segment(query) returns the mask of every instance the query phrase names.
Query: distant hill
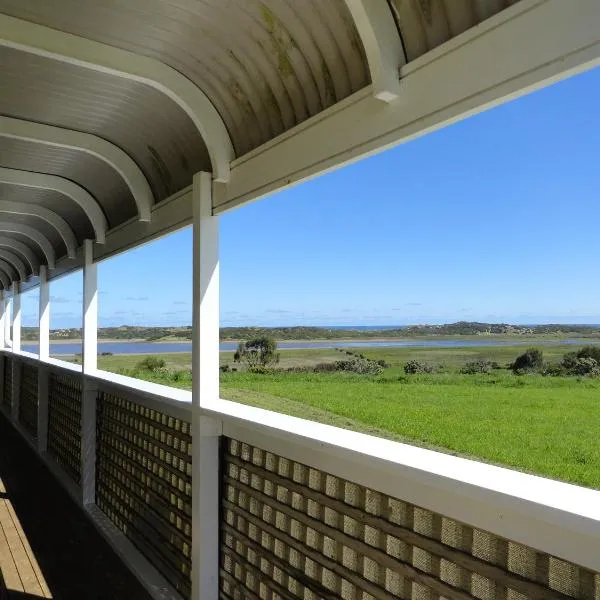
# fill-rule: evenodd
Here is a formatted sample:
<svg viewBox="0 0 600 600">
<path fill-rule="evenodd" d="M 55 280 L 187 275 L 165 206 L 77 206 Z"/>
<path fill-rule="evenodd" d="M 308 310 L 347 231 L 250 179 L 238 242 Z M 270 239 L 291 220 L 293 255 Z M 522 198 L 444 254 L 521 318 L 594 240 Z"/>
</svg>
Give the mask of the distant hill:
<svg viewBox="0 0 600 600">
<path fill-rule="evenodd" d="M 412 325 L 393 329 L 343 328 L 335 328 L 308 326 L 278 327 L 221 327 L 221 340 L 238 340 L 261 335 L 269 335 L 279 340 L 354 339 L 382 339 L 430 336 L 498 336 L 563 335 L 572 335 L 582 337 L 600 336 L 600 325 L 567 325 L 563 324 L 527 325 L 498 324 L 460 321 L 456 323 L 437 325 Z M 98 339 L 130 340 L 135 339 L 148 341 L 171 340 L 191 340 L 192 326 L 172 327 L 145 327 L 125 326 L 98 328 Z M 81 328 L 51 330 L 51 340 L 72 340 L 81 338 Z M 22 331 L 22 340 L 27 341 L 37 340 L 37 329 L 24 327 Z"/>
</svg>

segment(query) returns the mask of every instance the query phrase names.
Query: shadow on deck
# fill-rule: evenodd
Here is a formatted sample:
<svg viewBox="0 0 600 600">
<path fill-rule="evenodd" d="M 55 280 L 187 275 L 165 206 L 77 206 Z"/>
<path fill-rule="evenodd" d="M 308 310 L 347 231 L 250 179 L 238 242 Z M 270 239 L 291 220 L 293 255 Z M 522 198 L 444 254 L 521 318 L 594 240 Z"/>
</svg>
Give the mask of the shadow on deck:
<svg viewBox="0 0 600 600">
<path fill-rule="evenodd" d="M 4 417 L 0 413 L 0 599 L 23 600 L 50 598 L 55 600 L 106 599 L 148 600 L 150 596 L 100 535 L 82 510 L 59 484 L 31 449 Z M 3 582 L 8 591 L 2 592 Z"/>
</svg>

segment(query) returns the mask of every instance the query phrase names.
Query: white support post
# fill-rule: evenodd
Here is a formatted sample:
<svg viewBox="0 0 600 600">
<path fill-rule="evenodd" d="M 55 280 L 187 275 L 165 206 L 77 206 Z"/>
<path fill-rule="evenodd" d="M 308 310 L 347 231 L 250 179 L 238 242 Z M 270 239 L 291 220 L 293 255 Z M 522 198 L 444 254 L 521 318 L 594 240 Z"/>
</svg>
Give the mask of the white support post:
<svg viewBox="0 0 600 600">
<path fill-rule="evenodd" d="M 41 264 L 39 276 L 40 280 L 39 295 L 39 357 L 40 361 L 38 365 L 38 404 L 37 427 L 37 446 L 40 453 L 47 452 L 48 411 L 49 375 L 48 367 L 44 362 L 48 360 L 50 352 L 49 350 L 50 314 L 50 299 L 47 267 Z"/>
<path fill-rule="evenodd" d="M 211 173 L 202 172 L 194 175 L 192 200 L 193 204 L 193 328 L 192 351 L 193 396 L 192 427 L 193 459 L 192 566 L 192 600 L 219 598 L 219 490 L 220 486 L 219 451 L 220 423 L 201 415 L 201 406 L 218 400 L 219 394 L 219 228 L 218 217 L 212 215 L 212 198 L 213 184 Z"/>
<path fill-rule="evenodd" d="M 7 319 L 7 305 L 6 292 L 0 290 L 0 347 L 3 351 L 6 347 L 4 332 L 5 332 L 5 323 Z M 4 400 L 4 380 L 5 356 L 0 354 L 0 404 L 3 404 Z"/>
<path fill-rule="evenodd" d="M 88 376 L 95 373 L 97 369 L 97 333 L 98 311 L 97 286 L 97 267 L 93 260 L 93 240 L 84 240 L 83 294 L 83 337 L 82 360 L 83 364 L 82 375 L 82 397 L 81 484 L 82 502 L 84 506 L 95 503 L 96 436 L 96 417 L 97 385 Z"/>
<path fill-rule="evenodd" d="M 49 357 L 49 341 L 50 319 L 49 284 L 47 274 L 47 267 L 41 264 L 39 276 L 40 281 L 39 290 L 39 357 L 40 361 L 46 361 Z"/>
<path fill-rule="evenodd" d="M 4 334 L 5 328 L 5 323 L 7 311 L 7 303 L 6 296 L 4 291 L 0 291 L 0 349 L 6 349 L 6 342 Z"/>
<path fill-rule="evenodd" d="M 21 301 L 20 286 L 19 282 L 13 282 L 12 317 L 12 348 L 13 352 L 19 352 L 21 349 Z M 21 362 L 16 360 L 13 356 L 12 363 L 12 409 L 11 411 L 13 420 L 17 423 L 19 414 L 20 389 L 21 385 Z"/>
<path fill-rule="evenodd" d="M 4 324 L 4 333 L 5 347 L 9 349 L 12 347 L 11 336 L 11 322 L 12 306 L 12 302 L 11 298 L 7 297 L 5 291 L 4 310 L 5 315 Z"/>
<path fill-rule="evenodd" d="M 13 282 L 12 317 L 12 346 L 13 352 L 19 352 L 21 349 L 21 305 L 20 282 Z"/>
</svg>

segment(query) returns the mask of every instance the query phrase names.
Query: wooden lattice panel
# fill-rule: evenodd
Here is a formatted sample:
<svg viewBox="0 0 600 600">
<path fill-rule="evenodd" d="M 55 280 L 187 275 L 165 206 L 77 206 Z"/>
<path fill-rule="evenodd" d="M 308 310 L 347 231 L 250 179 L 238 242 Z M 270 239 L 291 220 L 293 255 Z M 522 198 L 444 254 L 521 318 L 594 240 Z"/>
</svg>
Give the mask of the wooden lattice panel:
<svg viewBox="0 0 600 600">
<path fill-rule="evenodd" d="M 8 357 L 4 357 L 4 374 L 3 389 L 2 406 L 7 412 L 11 412 L 12 400 L 12 394 L 13 386 L 12 377 L 13 369 L 12 371 L 13 364 L 12 360 Z"/>
<path fill-rule="evenodd" d="M 221 543 L 221 593 L 223 598 L 242 599 L 298 598 L 312 600 L 340 598 L 350 600 L 396 599 L 415 600 L 535 600 L 600 600 L 600 575 L 565 561 L 388 496 L 235 440 L 226 439 L 223 448 Z"/>
<path fill-rule="evenodd" d="M 24 428 L 35 438 L 37 438 L 38 389 L 38 371 L 37 367 L 27 364 L 23 364 L 21 372 L 21 382 L 19 404 L 19 421 Z"/>
<path fill-rule="evenodd" d="M 49 377 L 48 420 L 48 451 L 75 483 L 79 484 L 81 477 L 81 408 L 82 398 L 81 377 L 76 375 L 51 373 Z"/>
<path fill-rule="evenodd" d="M 100 393 L 97 406 L 97 431 L 96 504 L 127 536 L 156 568 L 186 597 L 191 593 L 191 490 L 192 486 L 191 427 L 189 422 L 177 419 L 124 398 L 106 393 Z"/>
</svg>

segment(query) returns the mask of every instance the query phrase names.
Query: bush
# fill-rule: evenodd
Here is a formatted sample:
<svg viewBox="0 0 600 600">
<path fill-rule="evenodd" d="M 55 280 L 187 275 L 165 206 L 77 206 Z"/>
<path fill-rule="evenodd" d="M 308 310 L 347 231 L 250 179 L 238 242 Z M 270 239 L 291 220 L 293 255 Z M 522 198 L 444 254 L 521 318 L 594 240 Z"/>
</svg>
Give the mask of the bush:
<svg viewBox="0 0 600 600">
<path fill-rule="evenodd" d="M 335 362 L 336 370 L 356 373 L 366 375 L 378 375 L 382 373 L 383 369 L 377 362 L 361 358 L 354 358 L 350 360 L 340 361 Z"/>
<path fill-rule="evenodd" d="M 166 367 L 166 363 L 165 360 L 154 356 L 148 356 L 138 363 L 136 366 L 137 369 L 145 370 L 155 372 Z"/>
<path fill-rule="evenodd" d="M 378 362 L 367 359 L 363 359 L 356 357 L 348 360 L 342 360 L 333 362 L 319 363 L 313 368 L 313 371 L 318 373 L 337 372 L 349 372 L 364 375 L 378 375 L 382 373 L 383 368 Z"/>
<path fill-rule="evenodd" d="M 522 374 L 542 371 L 544 366 L 543 357 L 543 353 L 540 349 L 534 348 L 530 348 L 524 353 L 517 357 L 517 359 L 512 363 L 511 368 L 515 374 Z"/>
<path fill-rule="evenodd" d="M 558 367 L 558 374 L 563 375 L 596 377 L 600 376 L 600 362 L 594 358 L 587 356 L 580 356 L 581 350 L 579 352 L 566 354 Z"/>
<path fill-rule="evenodd" d="M 576 354 L 576 358 L 582 359 L 586 358 L 595 360 L 600 366 L 600 345 L 595 346 L 593 345 L 583 346 Z"/>
<path fill-rule="evenodd" d="M 277 352 L 277 342 L 273 337 L 267 336 L 261 336 L 250 339 L 244 342 L 240 342 L 234 356 L 234 362 L 238 363 L 245 362 L 249 370 L 253 372 L 264 372 L 268 366 L 273 365 L 278 363 L 280 358 Z"/>
<path fill-rule="evenodd" d="M 416 360 L 411 360 L 405 364 L 404 368 L 404 372 L 408 375 L 428 373 L 433 373 L 435 369 L 434 366 L 424 362 Z"/>
<path fill-rule="evenodd" d="M 490 374 L 497 364 L 487 360 L 480 359 L 475 361 L 467 362 L 462 369 L 461 367 L 460 373 L 465 374 Z"/>
<path fill-rule="evenodd" d="M 101 351 L 101 356 L 111 356 L 114 354 L 111 352 L 103 351 L 102 353 Z"/>
</svg>

